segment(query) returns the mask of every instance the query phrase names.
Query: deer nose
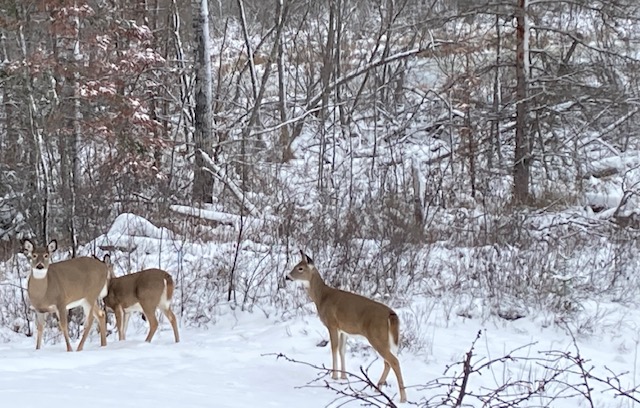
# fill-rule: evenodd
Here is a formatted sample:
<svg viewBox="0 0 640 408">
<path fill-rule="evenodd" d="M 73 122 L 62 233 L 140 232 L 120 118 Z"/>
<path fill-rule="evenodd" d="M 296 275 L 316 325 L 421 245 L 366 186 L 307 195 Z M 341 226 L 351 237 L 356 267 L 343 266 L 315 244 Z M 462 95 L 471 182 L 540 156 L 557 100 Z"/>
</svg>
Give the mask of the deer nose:
<svg viewBox="0 0 640 408">
<path fill-rule="evenodd" d="M 38 270 L 44 269 L 44 265 L 40 263 L 38 265 L 37 263 L 36 269 L 40 269 Z"/>
<path fill-rule="evenodd" d="M 285 281 L 292 281 L 294 280 L 290 277 L 291 276 L 287 274 L 285 277 Z"/>
</svg>

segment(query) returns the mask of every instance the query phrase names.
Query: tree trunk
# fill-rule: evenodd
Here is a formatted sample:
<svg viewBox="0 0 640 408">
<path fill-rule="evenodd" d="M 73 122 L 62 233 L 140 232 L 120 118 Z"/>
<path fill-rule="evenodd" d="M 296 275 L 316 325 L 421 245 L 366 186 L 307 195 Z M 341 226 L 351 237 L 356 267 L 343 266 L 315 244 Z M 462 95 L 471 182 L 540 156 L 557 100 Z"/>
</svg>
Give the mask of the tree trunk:
<svg viewBox="0 0 640 408">
<path fill-rule="evenodd" d="M 283 125 L 280 131 L 281 162 L 285 163 L 294 158 L 290 143 L 290 126 L 286 124 L 288 119 L 287 110 L 287 85 L 286 81 L 287 73 L 285 65 L 284 51 L 284 47 L 280 46 L 277 52 L 278 87 L 278 109 L 280 117 L 280 121 Z M 280 1 L 276 1 L 277 15 L 277 21 L 276 23 L 279 27 L 282 23 L 283 5 Z"/>
<path fill-rule="evenodd" d="M 200 149 L 210 153 L 212 141 L 212 80 L 210 51 L 209 16 L 207 0 L 194 0 L 192 6 L 194 30 L 196 38 L 196 58 L 195 67 L 196 71 L 195 90 L 194 133 L 193 137 L 196 150 Z M 200 203 L 213 203 L 213 178 L 211 174 L 203 169 L 203 161 L 200 154 L 195 154 L 195 161 L 193 191 L 193 199 Z"/>
<path fill-rule="evenodd" d="M 527 42 L 529 37 L 526 26 L 526 6 L 527 0 L 518 0 L 518 6 L 516 10 L 517 26 L 516 75 L 517 79 L 516 92 L 516 130 L 513 191 L 514 204 L 519 205 L 528 203 L 530 198 L 529 192 L 530 172 L 530 145 L 528 140 L 527 117 L 527 78 L 528 46 Z"/>
<path fill-rule="evenodd" d="M 39 117 L 39 113 L 36 109 L 36 100 L 33 89 L 31 78 L 25 70 L 24 82 L 23 80 L 26 102 L 28 107 L 27 118 L 28 133 L 32 143 L 28 150 L 29 158 L 29 163 L 32 167 L 32 172 L 28 185 L 26 194 L 32 197 L 32 201 L 31 208 L 34 214 L 40 214 L 36 221 L 42 242 L 48 242 L 49 234 L 48 226 L 49 216 L 49 201 L 51 189 L 49 173 L 49 167 L 45 155 L 44 141 L 41 134 L 42 128 L 38 121 Z M 23 60 L 28 60 L 29 52 L 23 26 L 19 26 L 17 34 Z"/>
</svg>

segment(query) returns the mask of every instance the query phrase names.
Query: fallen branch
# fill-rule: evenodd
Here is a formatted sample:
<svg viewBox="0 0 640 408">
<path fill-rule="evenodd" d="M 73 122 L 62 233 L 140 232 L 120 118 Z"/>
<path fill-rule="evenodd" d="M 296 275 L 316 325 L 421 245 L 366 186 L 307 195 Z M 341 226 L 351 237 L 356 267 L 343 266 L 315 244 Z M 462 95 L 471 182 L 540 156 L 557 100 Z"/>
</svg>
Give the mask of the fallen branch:
<svg viewBox="0 0 640 408">
<path fill-rule="evenodd" d="M 259 218 L 261 217 L 260 211 L 247 199 L 243 191 L 233 181 L 228 179 L 228 177 L 223 176 L 223 169 L 215 163 L 207 153 L 200 149 L 198 149 L 198 154 L 200 154 L 204 162 L 205 166 L 203 169 L 209 172 L 224 183 L 235 196 L 243 207 L 248 211 L 249 215 Z"/>
</svg>

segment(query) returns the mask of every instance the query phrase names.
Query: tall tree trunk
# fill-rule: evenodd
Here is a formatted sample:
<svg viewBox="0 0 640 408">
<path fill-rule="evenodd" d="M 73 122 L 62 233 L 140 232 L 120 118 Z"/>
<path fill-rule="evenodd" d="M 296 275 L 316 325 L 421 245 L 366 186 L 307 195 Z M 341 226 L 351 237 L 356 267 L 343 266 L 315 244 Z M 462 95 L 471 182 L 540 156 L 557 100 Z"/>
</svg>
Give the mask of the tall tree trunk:
<svg viewBox="0 0 640 408">
<path fill-rule="evenodd" d="M 527 31 L 526 22 L 527 24 L 526 14 L 527 0 L 518 0 L 518 5 L 516 10 L 517 24 L 516 75 L 517 80 L 516 91 L 516 130 L 513 191 L 514 202 L 516 205 L 528 203 L 530 198 L 529 192 L 530 172 L 530 145 L 528 140 L 527 117 L 527 87 L 528 41 L 529 36 Z"/>
<path fill-rule="evenodd" d="M 29 159 L 29 163 L 32 167 L 33 171 L 29 181 L 26 194 L 32 196 L 32 204 L 30 206 L 34 213 L 39 214 L 36 224 L 43 242 L 48 242 L 49 235 L 48 224 L 51 189 L 49 171 L 49 167 L 45 155 L 45 150 L 44 141 L 42 137 L 42 128 L 38 120 L 39 118 L 33 88 L 32 79 L 25 70 L 24 84 L 27 107 L 27 131 L 30 135 L 32 144 L 28 149 Z M 27 16 L 24 26 L 23 23 L 17 27 L 17 35 L 23 60 L 28 60 L 29 54 L 28 45 L 24 30 L 25 26 L 31 25 Z M 22 9 L 22 15 L 29 15 L 26 11 Z"/>
<path fill-rule="evenodd" d="M 502 91 L 501 86 L 501 79 L 502 47 L 501 48 L 502 36 L 500 26 L 501 22 L 499 14 L 496 14 L 496 50 L 495 69 L 493 85 L 493 110 L 494 118 L 492 121 L 492 129 L 490 138 L 491 142 L 491 149 L 488 155 L 488 168 L 492 169 L 494 165 L 493 161 L 494 157 L 494 153 L 497 157 L 497 163 L 499 167 L 502 163 L 502 157 L 500 143 L 501 139 L 500 135 L 502 99 L 501 95 Z"/>
<path fill-rule="evenodd" d="M 82 63 L 83 58 L 80 47 L 80 28 L 81 24 L 77 16 L 75 20 L 77 27 L 76 35 L 73 42 L 73 78 L 73 112 L 72 114 L 73 128 L 72 138 L 70 146 L 71 169 L 70 187 L 71 203 L 69 228 L 72 247 L 72 257 L 75 257 L 78 246 L 77 225 L 77 206 L 77 193 L 80 183 L 80 175 L 81 173 L 79 156 L 79 147 L 81 142 L 82 130 L 81 122 L 82 116 L 81 109 L 80 78 L 80 74 L 78 70 L 78 65 Z"/>
<path fill-rule="evenodd" d="M 321 107 L 319 118 L 320 118 L 320 144 L 318 162 L 318 188 L 321 192 L 324 187 L 324 172 L 326 144 L 326 122 L 328 113 L 329 97 L 333 90 L 330 86 L 331 81 L 334 70 L 333 65 L 335 61 L 334 57 L 334 53 L 336 29 L 336 0 L 329 0 L 329 18 L 327 32 L 327 37 L 323 55 L 322 67 L 320 73 L 320 78 L 322 86 Z"/>
<path fill-rule="evenodd" d="M 280 130 L 281 161 L 285 163 L 294 158 L 290 143 L 290 125 L 285 124 L 288 120 L 287 109 L 287 71 L 285 66 L 284 51 L 284 46 L 279 46 L 277 53 L 278 87 L 278 109 L 282 126 Z M 283 8 L 282 0 L 276 0 L 277 18 L 276 23 L 278 26 L 282 24 L 283 12 Z"/>
<path fill-rule="evenodd" d="M 194 26 L 194 31 L 196 38 L 196 60 L 195 65 L 196 75 L 195 82 L 194 141 L 196 151 L 200 150 L 210 153 L 212 141 L 212 79 L 210 49 L 209 16 L 207 0 L 192 0 L 192 7 Z M 196 152 L 195 160 L 193 191 L 193 198 L 196 202 L 205 203 L 212 203 L 213 189 L 213 176 L 208 172 L 204 170 L 202 156 Z"/>
</svg>

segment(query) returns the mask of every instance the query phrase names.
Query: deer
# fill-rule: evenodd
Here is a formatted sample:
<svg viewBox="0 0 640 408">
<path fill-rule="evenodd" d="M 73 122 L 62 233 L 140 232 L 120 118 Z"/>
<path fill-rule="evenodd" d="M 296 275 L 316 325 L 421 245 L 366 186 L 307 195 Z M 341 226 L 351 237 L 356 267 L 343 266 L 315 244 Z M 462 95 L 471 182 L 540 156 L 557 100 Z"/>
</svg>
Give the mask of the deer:
<svg viewBox="0 0 640 408">
<path fill-rule="evenodd" d="M 98 305 L 98 300 L 104 297 L 107 293 L 109 274 L 108 268 L 101 262 L 91 257 L 78 257 L 57 262 L 51 262 L 51 256 L 57 249 L 57 241 L 52 239 L 46 247 L 36 247 L 30 239 L 24 239 L 23 244 L 23 253 L 29 259 L 31 270 L 28 280 L 28 294 L 31 305 L 35 309 L 37 330 L 36 345 L 36 350 L 41 349 L 45 321 L 47 313 L 55 313 L 58 319 L 59 326 L 65 340 L 68 353 L 73 351 L 68 331 L 68 311 L 79 306 L 83 307 L 84 315 L 84 331 L 76 351 L 82 351 L 95 318 L 98 322 L 101 346 L 106 346 L 106 316 L 104 312 Z"/>
<path fill-rule="evenodd" d="M 332 376 L 333 380 L 338 380 L 338 353 L 341 361 L 340 379 L 346 379 L 345 349 L 348 335 L 364 336 L 384 361 L 384 369 L 377 385 L 380 389 L 385 383 L 389 372 L 392 368 L 397 378 L 400 395 L 400 402 L 406 402 L 406 393 L 397 354 L 400 339 L 398 315 L 388 306 L 357 294 L 330 287 L 323 280 L 312 259 L 300 250 L 302 260 L 285 276 L 285 280 L 301 282 L 307 290 L 309 296 L 315 304 L 319 318 L 328 330 L 330 340 L 332 356 Z"/>
<path fill-rule="evenodd" d="M 176 344 L 180 341 L 176 317 L 171 309 L 171 302 L 175 285 L 172 276 L 166 271 L 159 269 L 147 269 L 118 277 L 113 274 L 113 266 L 107 262 L 112 277 L 109 282 L 107 295 L 103 299 L 106 307 L 115 313 L 119 341 L 125 340 L 130 314 L 135 311 L 142 312 L 145 319 L 149 324 L 149 331 L 145 341 L 150 343 L 158 327 L 158 321 L 155 314 L 158 308 L 163 312 L 171 323 Z"/>
</svg>

